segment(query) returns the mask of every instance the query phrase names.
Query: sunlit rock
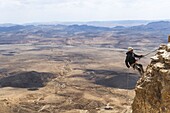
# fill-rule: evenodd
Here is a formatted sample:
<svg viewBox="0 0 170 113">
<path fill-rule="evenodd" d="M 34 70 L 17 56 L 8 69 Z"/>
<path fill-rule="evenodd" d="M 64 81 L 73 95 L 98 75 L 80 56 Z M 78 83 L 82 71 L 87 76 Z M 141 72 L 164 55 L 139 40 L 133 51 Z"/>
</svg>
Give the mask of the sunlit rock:
<svg viewBox="0 0 170 113">
<path fill-rule="evenodd" d="M 143 76 L 138 81 L 135 89 L 136 95 L 133 102 L 132 107 L 133 113 L 170 113 L 170 44 L 166 45 L 161 45 L 158 50 L 156 55 L 150 58 L 152 59 L 151 64 L 149 64 Z"/>
</svg>

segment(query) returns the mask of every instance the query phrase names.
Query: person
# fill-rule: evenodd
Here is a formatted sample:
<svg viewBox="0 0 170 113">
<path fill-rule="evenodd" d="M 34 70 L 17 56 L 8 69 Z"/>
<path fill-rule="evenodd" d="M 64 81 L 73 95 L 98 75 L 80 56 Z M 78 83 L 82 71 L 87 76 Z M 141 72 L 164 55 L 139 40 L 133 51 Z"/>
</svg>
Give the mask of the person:
<svg viewBox="0 0 170 113">
<path fill-rule="evenodd" d="M 137 63 L 137 60 L 134 58 L 139 58 L 139 59 L 143 57 L 143 55 L 138 55 L 133 52 L 133 48 L 132 47 L 128 47 L 128 52 L 125 54 L 127 55 L 125 61 L 126 66 L 129 68 L 131 67 L 129 66 L 133 67 L 133 69 L 139 70 L 137 71 L 141 74 L 139 75 L 143 75 L 144 72 L 142 64 Z"/>
</svg>

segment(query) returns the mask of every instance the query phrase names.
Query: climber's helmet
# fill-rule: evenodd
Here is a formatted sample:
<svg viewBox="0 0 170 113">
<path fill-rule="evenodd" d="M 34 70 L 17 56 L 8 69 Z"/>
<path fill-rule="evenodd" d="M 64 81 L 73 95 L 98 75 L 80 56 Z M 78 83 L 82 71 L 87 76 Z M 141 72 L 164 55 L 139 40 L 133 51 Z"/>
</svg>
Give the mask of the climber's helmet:
<svg viewBox="0 0 170 113">
<path fill-rule="evenodd" d="M 128 51 L 133 51 L 133 48 L 132 47 L 128 47 Z"/>
</svg>

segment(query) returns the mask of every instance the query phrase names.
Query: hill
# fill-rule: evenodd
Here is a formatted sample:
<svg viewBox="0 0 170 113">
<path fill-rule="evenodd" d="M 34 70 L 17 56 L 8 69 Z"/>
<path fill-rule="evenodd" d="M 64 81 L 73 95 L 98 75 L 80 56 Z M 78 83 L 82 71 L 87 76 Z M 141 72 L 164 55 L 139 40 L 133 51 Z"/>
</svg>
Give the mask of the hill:
<svg viewBox="0 0 170 113">
<path fill-rule="evenodd" d="M 112 28 L 104 27 L 100 27 L 85 25 L 59 25 L 61 24 L 55 25 L 22 25 L 2 26 L 0 28 L 0 33 L 1 31 L 0 38 L 0 44 L 18 44 L 32 42 L 38 43 L 42 42 L 46 43 L 47 42 L 51 42 L 51 40 L 54 40 L 58 42 L 58 44 L 70 44 L 75 45 L 85 43 L 89 44 L 89 41 L 92 42 L 91 40 L 92 40 L 96 39 L 105 41 L 106 43 L 98 46 L 112 47 L 124 48 L 128 46 L 133 46 L 134 42 L 138 41 L 139 43 L 143 40 L 140 39 L 151 41 L 155 40 L 161 42 L 159 43 L 166 41 L 165 38 L 169 33 L 169 22 L 167 21 L 160 21 L 156 22 L 152 22 L 145 25 L 133 26 L 132 27 L 118 26 Z M 109 40 L 116 40 L 112 43 L 108 44 Z M 99 45 L 97 44 L 93 46 L 97 46 Z M 158 46 L 157 44 L 155 47 Z"/>
<path fill-rule="evenodd" d="M 140 30 L 143 31 L 141 30 L 146 31 L 155 31 L 164 30 L 165 31 L 170 30 L 170 22 L 168 21 L 156 21 L 158 22 L 153 22 L 149 23 L 146 25 L 134 26 L 129 28 L 129 29 L 136 30 Z"/>
</svg>

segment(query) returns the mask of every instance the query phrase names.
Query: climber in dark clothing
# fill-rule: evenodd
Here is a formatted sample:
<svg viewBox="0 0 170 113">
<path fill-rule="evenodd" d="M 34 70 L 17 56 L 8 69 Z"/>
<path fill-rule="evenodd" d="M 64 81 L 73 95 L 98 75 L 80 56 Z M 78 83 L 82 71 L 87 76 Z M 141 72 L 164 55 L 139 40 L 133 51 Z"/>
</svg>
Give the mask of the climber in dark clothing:
<svg viewBox="0 0 170 113">
<path fill-rule="evenodd" d="M 139 75 L 143 75 L 144 72 L 143 67 L 141 64 L 137 63 L 137 59 L 136 61 L 135 56 L 137 58 L 141 58 L 144 56 L 142 55 L 137 55 L 134 53 L 133 52 L 133 48 L 132 47 L 128 47 L 128 52 L 125 54 L 127 55 L 126 58 L 125 63 L 128 68 L 130 68 L 130 66 L 137 70 L 139 70 L 137 71 L 141 74 Z"/>
</svg>

